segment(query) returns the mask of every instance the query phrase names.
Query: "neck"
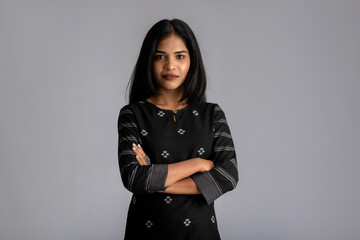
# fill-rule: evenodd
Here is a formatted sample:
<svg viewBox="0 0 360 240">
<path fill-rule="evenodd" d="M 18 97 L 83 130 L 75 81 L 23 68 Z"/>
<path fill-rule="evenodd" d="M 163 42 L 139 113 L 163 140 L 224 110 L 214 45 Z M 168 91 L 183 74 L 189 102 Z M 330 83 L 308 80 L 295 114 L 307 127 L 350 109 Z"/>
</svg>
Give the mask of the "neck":
<svg viewBox="0 0 360 240">
<path fill-rule="evenodd" d="M 165 92 L 161 92 L 160 91 L 161 95 L 155 95 L 150 98 L 158 105 L 172 107 L 177 107 L 177 106 L 186 104 L 186 101 L 184 101 L 180 103 L 178 102 L 181 98 L 183 95 L 183 91 L 179 92 L 181 91 L 176 92 L 174 91 L 163 91 Z"/>
</svg>

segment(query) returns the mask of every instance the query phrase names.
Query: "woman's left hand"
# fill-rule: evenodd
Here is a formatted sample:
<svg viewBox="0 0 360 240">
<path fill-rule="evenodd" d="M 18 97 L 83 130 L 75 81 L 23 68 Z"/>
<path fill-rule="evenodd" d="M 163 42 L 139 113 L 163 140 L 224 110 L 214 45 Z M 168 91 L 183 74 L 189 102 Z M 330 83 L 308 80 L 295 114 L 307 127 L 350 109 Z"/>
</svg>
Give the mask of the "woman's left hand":
<svg viewBox="0 0 360 240">
<path fill-rule="evenodd" d="M 132 149 L 135 153 L 136 154 L 136 158 L 140 165 L 150 165 L 150 160 L 143 150 L 143 149 L 140 145 L 140 144 L 137 145 L 134 143 L 133 142 Z"/>
</svg>

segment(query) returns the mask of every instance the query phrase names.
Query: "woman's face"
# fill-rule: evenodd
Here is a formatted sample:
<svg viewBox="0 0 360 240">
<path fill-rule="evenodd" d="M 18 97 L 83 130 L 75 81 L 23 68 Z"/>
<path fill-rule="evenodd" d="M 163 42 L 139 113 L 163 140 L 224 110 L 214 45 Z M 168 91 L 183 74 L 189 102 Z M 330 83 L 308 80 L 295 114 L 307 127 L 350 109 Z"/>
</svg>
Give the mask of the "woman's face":
<svg viewBox="0 0 360 240">
<path fill-rule="evenodd" d="M 163 39 L 158 43 L 157 48 L 154 55 L 153 66 L 153 74 L 156 81 L 158 85 L 160 92 L 162 89 L 171 90 L 175 90 L 182 86 L 182 85 L 185 80 L 190 67 L 190 56 L 186 47 L 183 41 L 179 36 L 173 34 Z"/>
</svg>

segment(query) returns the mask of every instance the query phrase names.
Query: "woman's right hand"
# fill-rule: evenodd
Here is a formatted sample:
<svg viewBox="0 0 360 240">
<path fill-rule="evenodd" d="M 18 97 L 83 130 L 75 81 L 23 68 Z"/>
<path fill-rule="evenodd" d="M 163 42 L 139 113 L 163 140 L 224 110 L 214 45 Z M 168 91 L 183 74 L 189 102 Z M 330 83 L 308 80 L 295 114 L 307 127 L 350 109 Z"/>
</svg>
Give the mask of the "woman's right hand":
<svg viewBox="0 0 360 240">
<path fill-rule="evenodd" d="M 199 163 L 200 167 L 200 171 L 202 172 L 207 171 L 209 171 L 214 168 L 214 163 L 213 161 L 201 158 L 196 158 Z"/>
<path fill-rule="evenodd" d="M 132 149 L 133 151 L 136 155 L 136 159 L 139 163 L 141 165 L 150 165 L 150 160 L 144 151 L 141 145 L 140 144 L 136 145 L 134 142 L 132 145 Z"/>
</svg>

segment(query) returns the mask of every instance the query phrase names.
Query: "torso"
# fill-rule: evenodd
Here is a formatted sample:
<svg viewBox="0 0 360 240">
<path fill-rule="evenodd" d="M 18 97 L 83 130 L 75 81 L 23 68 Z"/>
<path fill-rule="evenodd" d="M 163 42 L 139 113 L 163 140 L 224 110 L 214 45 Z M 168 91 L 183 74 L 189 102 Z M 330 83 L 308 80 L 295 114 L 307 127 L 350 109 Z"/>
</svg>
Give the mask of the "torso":
<svg viewBox="0 0 360 240">
<path fill-rule="evenodd" d="M 200 157 L 206 159 L 212 159 L 212 151 L 214 134 L 213 123 L 214 125 L 213 115 L 214 109 L 213 104 L 209 103 L 194 104 L 179 106 L 176 113 L 169 109 L 167 110 L 161 108 L 156 105 L 149 98 L 141 102 L 130 105 L 136 117 L 136 121 L 140 134 L 140 141 L 144 150 L 149 156 L 153 164 L 169 164 L 178 162 L 195 157 Z M 161 193 L 153 193 L 142 195 L 134 194 L 130 203 L 127 222 L 126 235 L 126 239 L 154 239 L 158 240 L 167 239 L 177 240 L 188 239 L 196 239 L 219 240 L 220 238 L 217 227 L 216 215 L 214 208 L 214 203 L 207 205 L 202 195 L 180 195 Z M 174 115 L 176 119 L 174 122 Z"/>
</svg>

